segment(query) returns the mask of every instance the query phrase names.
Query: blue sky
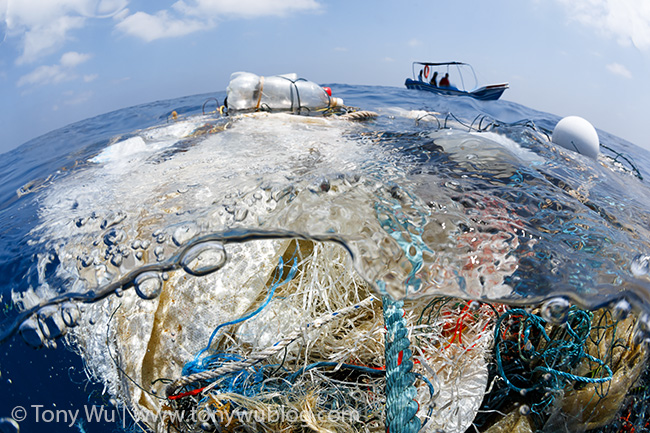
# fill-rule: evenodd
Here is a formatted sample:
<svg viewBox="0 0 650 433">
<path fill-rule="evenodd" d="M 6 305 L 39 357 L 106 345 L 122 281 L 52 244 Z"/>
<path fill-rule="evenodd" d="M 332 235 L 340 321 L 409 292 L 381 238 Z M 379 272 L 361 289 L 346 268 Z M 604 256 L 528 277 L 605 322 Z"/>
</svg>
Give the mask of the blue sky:
<svg viewBox="0 0 650 433">
<path fill-rule="evenodd" d="M 647 136 L 648 111 L 646 103 L 650 100 L 650 0 L 450 0 L 446 1 L 326 0 L 0 0 L 0 152 L 8 151 L 30 139 L 75 121 L 131 105 L 226 89 L 231 72 L 242 70 L 268 75 L 291 72 L 320 83 L 337 83 L 400 86 L 411 73 L 411 61 L 464 61 L 473 64 L 481 84 L 510 82 L 503 99 L 562 116 L 579 114 L 597 127 L 649 149 L 650 140 Z"/>
</svg>

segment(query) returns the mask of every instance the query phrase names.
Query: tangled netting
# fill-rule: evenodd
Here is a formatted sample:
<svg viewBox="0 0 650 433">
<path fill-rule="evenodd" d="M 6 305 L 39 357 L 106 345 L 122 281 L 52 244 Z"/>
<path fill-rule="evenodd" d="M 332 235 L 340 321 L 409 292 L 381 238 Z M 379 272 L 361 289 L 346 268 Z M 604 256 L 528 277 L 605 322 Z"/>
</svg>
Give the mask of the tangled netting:
<svg viewBox="0 0 650 433">
<path fill-rule="evenodd" d="M 530 273 L 528 281 L 537 286 L 536 265 L 550 260 L 544 249 L 532 250 L 537 242 L 507 200 L 478 189 L 461 193 L 459 183 L 448 183 L 455 192 L 450 200 L 420 205 L 418 197 L 395 185 L 386 188 L 372 210 L 383 232 L 375 232 L 362 225 L 370 242 L 391 251 L 371 279 L 381 290 L 375 290 L 355 272 L 350 255 L 341 243 L 279 232 L 274 235 L 234 231 L 189 245 L 176 239 L 181 251 L 163 261 L 165 233 L 153 232 L 159 244 L 152 252 L 160 263 L 147 265 L 126 285 L 116 281 L 96 294 L 88 313 L 99 326 L 79 325 L 67 336 L 85 358 L 90 375 L 99 380 L 131 411 L 137 427 L 154 432 L 248 431 L 279 431 L 358 432 L 388 430 L 392 433 L 483 431 L 487 432 L 580 431 L 600 429 L 605 432 L 643 430 L 650 419 L 646 345 L 639 341 L 648 335 L 649 316 L 635 318 L 625 300 L 598 311 L 581 310 L 561 296 L 527 308 L 448 297 L 395 300 L 390 295 L 417 295 L 427 283 L 455 296 L 525 302 L 507 297 L 515 268 Z M 534 199 L 531 208 L 550 220 L 557 236 L 548 238 L 549 245 L 562 236 L 572 249 L 597 254 L 592 235 L 579 237 L 574 215 L 566 211 L 566 223 L 553 212 L 540 212 L 550 205 Z M 456 198 L 471 217 L 458 224 L 449 217 L 430 224 L 429 211 L 451 205 Z M 24 337 L 32 335 L 36 346 L 43 344 L 38 329 L 61 329 L 65 326 L 40 326 L 55 315 L 43 311 L 20 329 Z M 117 244 L 118 231 L 111 230 L 103 236 L 107 248 Z M 360 246 L 358 254 L 372 263 L 377 251 Z M 91 359 L 106 352 L 111 357 L 111 366 Z M 448 137 L 432 144 L 454 146 L 461 142 Z M 350 209 L 340 217 L 357 230 Z M 483 126 L 481 119 L 474 130 L 485 131 L 500 125 Z M 458 236 L 448 236 L 448 225 L 458 226 Z M 142 256 L 144 248 L 139 240 L 131 248 Z M 505 182 L 524 178 L 517 170 Z M 334 187 L 328 182 L 319 184 L 321 192 Z M 587 287 L 591 280 L 578 278 L 577 285 Z M 521 267 L 513 250 L 523 254 Z M 180 226 L 176 232 L 197 233 Z M 421 188 L 429 191 L 434 185 L 427 183 Z M 486 288 L 500 296 L 490 298 Z"/>
<path fill-rule="evenodd" d="M 203 348 L 188 358 L 179 376 L 153 379 L 152 388 L 164 383 L 164 392 L 154 396 L 161 404 L 155 423 L 135 414 L 140 426 L 155 431 L 201 432 L 206 431 L 382 431 L 430 431 L 463 432 L 472 427 L 486 432 L 581 431 L 597 429 L 604 432 L 644 430 L 649 416 L 645 346 L 634 341 L 637 317 L 617 310 L 586 311 L 556 302 L 526 309 L 452 298 L 440 298 L 399 302 L 374 297 L 369 286 L 344 270 L 345 254 L 340 247 L 308 241 L 293 241 L 279 260 L 265 288 L 243 314 L 215 326 Z M 341 273 L 319 273 L 324 262 L 340 266 Z M 139 390 L 150 388 L 148 384 L 138 383 Z"/>
<path fill-rule="evenodd" d="M 370 288 L 363 284 L 350 285 L 341 279 L 321 284 L 319 289 L 306 290 L 301 280 L 314 277 L 314 260 L 332 252 L 318 244 L 295 243 L 292 255 L 281 257 L 265 296 L 256 307 L 239 318 L 217 326 L 210 336 L 207 346 L 183 367 L 183 377 L 167 384 L 166 393 L 174 414 L 182 413 L 186 415 L 172 424 L 181 431 L 212 430 L 226 425 L 234 429 L 276 431 L 289 428 L 299 430 L 305 425 L 319 431 L 351 431 L 374 430 L 383 424 L 385 406 L 392 407 L 387 416 L 394 427 L 392 431 L 419 431 L 420 421 L 415 415 L 419 410 L 414 382 L 421 382 L 432 400 L 435 390 L 429 379 L 420 373 L 412 373 L 413 362 L 401 303 L 386 299 L 382 303 L 370 294 Z M 264 334 L 265 323 L 291 310 L 298 317 L 300 311 L 313 318 L 307 322 L 295 325 L 293 330 L 274 329 L 274 334 Z M 386 347 L 388 368 L 383 364 L 382 317 L 386 318 Z M 407 420 L 412 426 L 407 430 L 401 430 L 405 421 L 403 405 L 411 407 Z M 236 346 L 243 338 L 258 343 L 244 348 Z M 241 352 L 266 340 L 265 349 Z M 353 289 L 345 293 L 336 293 L 336 285 Z M 319 278 L 331 278 L 331 275 L 321 274 Z M 229 335 L 238 324 L 240 329 Z M 394 390 L 386 395 L 385 388 Z"/>
</svg>

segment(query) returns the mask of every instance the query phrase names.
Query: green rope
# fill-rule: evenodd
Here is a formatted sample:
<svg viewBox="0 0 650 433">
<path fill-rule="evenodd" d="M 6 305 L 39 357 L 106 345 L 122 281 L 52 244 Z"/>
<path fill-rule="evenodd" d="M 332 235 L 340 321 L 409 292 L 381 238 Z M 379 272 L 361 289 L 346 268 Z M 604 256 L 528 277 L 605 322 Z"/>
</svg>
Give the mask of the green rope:
<svg viewBox="0 0 650 433">
<path fill-rule="evenodd" d="M 410 343 L 404 317 L 403 301 L 395 301 L 387 296 L 383 298 L 383 308 L 385 325 L 387 330 L 385 347 L 386 369 L 386 416 L 385 425 L 388 433 L 417 433 L 420 428 L 420 420 L 416 415 L 419 408 L 416 398 L 417 392 L 414 384 L 416 377 L 412 370 L 413 366 L 412 353 L 409 347 Z"/>
</svg>

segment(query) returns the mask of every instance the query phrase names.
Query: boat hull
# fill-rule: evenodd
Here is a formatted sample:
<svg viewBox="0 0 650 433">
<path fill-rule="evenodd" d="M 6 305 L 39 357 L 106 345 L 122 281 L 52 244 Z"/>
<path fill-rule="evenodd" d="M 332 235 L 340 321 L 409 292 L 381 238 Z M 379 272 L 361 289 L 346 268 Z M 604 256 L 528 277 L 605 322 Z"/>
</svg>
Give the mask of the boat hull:
<svg viewBox="0 0 650 433">
<path fill-rule="evenodd" d="M 406 79 L 405 86 L 409 89 L 422 90 L 431 92 L 442 95 L 453 96 L 468 96 L 480 100 L 498 100 L 506 89 L 508 88 L 508 84 L 499 84 L 484 86 L 469 92 L 464 91 L 452 88 L 443 88 L 431 85 L 425 82 L 410 79 Z"/>
</svg>

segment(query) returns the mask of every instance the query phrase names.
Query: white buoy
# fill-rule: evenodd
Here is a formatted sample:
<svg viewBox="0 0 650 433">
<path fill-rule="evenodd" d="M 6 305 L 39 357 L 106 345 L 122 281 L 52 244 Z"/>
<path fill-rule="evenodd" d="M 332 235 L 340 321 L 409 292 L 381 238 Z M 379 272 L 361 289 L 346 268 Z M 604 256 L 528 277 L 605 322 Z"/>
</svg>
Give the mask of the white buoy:
<svg viewBox="0 0 650 433">
<path fill-rule="evenodd" d="M 558 145 L 591 158 L 597 159 L 599 152 L 599 140 L 597 132 L 590 122 L 578 116 L 569 116 L 560 120 L 557 124 L 552 135 L 552 142 Z"/>
</svg>

